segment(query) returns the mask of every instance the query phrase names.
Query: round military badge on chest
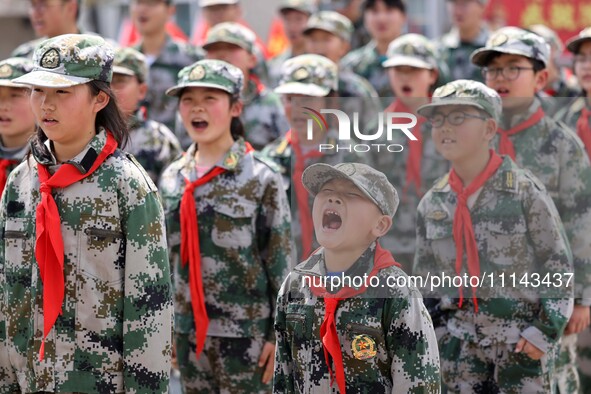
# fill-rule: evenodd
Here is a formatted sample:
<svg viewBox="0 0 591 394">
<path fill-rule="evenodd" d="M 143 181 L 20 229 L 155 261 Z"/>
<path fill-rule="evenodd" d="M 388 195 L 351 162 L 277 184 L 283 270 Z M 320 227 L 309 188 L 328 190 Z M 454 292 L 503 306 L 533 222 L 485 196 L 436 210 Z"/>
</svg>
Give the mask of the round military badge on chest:
<svg viewBox="0 0 591 394">
<path fill-rule="evenodd" d="M 365 360 L 374 357 L 377 353 L 376 349 L 376 345 L 374 339 L 367 335 L 362 334 L 354 337 L 353 341 L 351 346 L 353 354 L 355 358 L 361 360 Z"/>
<path fill-rule="evenodd" d="M 4 65 L 0 67 L 0 78 L 7 78 L 11 76 L 12 74 L 12 68 L 10 65 L 6 64 L 4 64 Z"/>
<path fill-rule="evenodd" d="M 57 49 L 53 48 L 51 48 L 43 54 L 43 55 L 40 62 L 41 67 L 49 69 L 53 69 L 58 67 L 60 62 L 60 58 Z"/>
</svg>

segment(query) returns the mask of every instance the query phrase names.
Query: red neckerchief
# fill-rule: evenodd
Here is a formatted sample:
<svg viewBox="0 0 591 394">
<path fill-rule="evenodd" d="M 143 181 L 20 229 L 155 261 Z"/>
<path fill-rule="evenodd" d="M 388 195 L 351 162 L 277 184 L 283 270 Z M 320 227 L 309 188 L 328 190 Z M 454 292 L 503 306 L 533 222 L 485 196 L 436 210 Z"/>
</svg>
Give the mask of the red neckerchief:
<svg viewBox="0 0 591 394">
<path fill-rule="evenodd" d="M 185 178 L 185 189 L 182 196 L 180 207 L 181 237 L 181 260 L 183 265 L 189 264 L 189 281 L 196 334 L 196 353 L 198 358 L 202 351 L 206 340 L 209 321 L 206 308 L 201 269 L 201 259 L 198 226 L 198 218 L 194 196 L 194 192 L 196 188 L 207 183 L 217 176 L 225 172 L 226 169 L 219 167 L 215 167 L 202 177 L 193 182 Z M 247 141 L 245 154 L 254 151 L 252 147 Z"/>
<path fill-rule="evenodd" d="M 531 127 L 537 123 L 542 120 L 545 115 L 542 107 L 539 107 L 538 110 L 527 119 L 523 122 L 508 130 L 497 128 L 500 135 L 499 154 L 509 155 L 514 161 L 516 157 L 515 147 L 509 137 L 518 133 L 526 129 Z"/>
<path fill-rule="evenodd" d="M 57 172 L 51 175 L 47 167 L 39 163 L 37 165 L 40 186 L 41 200 L 36 209 L 36 233 L 35 256 L 38 264 L 43 285 L 43 308 L 44 330 L 39 355 L 41 361 L 44 357 L 45 339 L 57 320 L 58 315 L 62 313 L 62 305 L 64 297 L 64 249 L 62 235 L 60 229 L 61 223 L 59 213 L 52 192 L 53 188 L 65 188 L 91 175 L 117 148 L 117 143 L 112 134 L 107 130 L 107 139 L 104 147 L 89 170 L 83 175 L 75 165 L 67 163 L 61 165 Z"/>
<path fill-rule="evenodd" d="M 469 197 L 483 186 L 486 182 L 498 169 L 502 163 L 503 159 L 493 150 L 489 150 L 491 156 L 486 167 L 465 189 L 461 180 L 452 168 L 449 177 L 449 183 L 452 190 L 457 194 L 457 205 L 453 222 L 453 236 L 456 247 L 456 275 L 461 274 L 464 251 L 464 242 L 466 246 L 468 272 L 470 276 L 480 276 L 480 269 L 478 251 L 473 226 L 469 209 L 467 205 L 467 201 Z M 472 288 L 475 313 L 478 312 L 478 305 L 476 295 L 476 289 Z M 461 308 L 463 301 L 463 292 L 460 287 L 460 298 L 459 307 Z"/>
<path fill-rule="evenodd" d="M 580 137 L 584 144 L 584 146 L 590 159 L 591 157 L 591 130 L 590 121 L 589 117 L 591 116 L 591 111 L 585 106 L 582 110 L 579 118 L 576 125 L 577 135 Z"/>
<path fill-rule="evenodd" d="M 313 150 L 304 155 L 299 144 L 297 133 L 290 131 L 287 133 L 285 138 L 292 147 L 295 157 L 295 166 L 292 180 L 296 196 L 296 200 L 299 212 L 302 243 L 302 259 L 306 259 L 312 252 L 312 245 L 314 230 L 309 203 L 309 198 L 308 193 L 304 187 L 302 181 L 302 175 L 305 168 L 305 164 L 308 159 L 317 158 L 324 156 L 320 151 Z"/>
<path fill-rule="evenodd" d="M 310 289 L 315 296 L 324 296 L 325 310 L 325 314 L 323 322 L 320 328 L 320 336 L 322 340 L 326 362 L 328 367 L 331 378 L 331 387 L 336 377 L 340 393 L 346 393 L 346 387 L 342 354 L 341 347 L 336 328 L 335 314 L 339 301 L 349 298 L 362 293 L 366 290 L 366 286 L 356 289 L 346 287 L 341 289 L 335 294 L 328 297 L 325 287 L 316 287 L 312 286 Z M 376 241 L 376 249 L 374 253 L 374 265 L 367 278 L 371 278 L 377 275 L 380 270 L 392 266 L 400 267 L 400 264 L 396 262 L 390 252 L 384 249 Z M 334 373 L 331 367 L 331 357 L 334 363 Z M 308 281 L 313 285 L 315 281 Z"/>
<path fill-rule="evenodd" d="M 0 159 L 0 196 L 3 192 L 7 181 L 8 175 L 8 168 L 11 166 L 19 163 L 19 161 L 6 159 Z"/>
</svg>

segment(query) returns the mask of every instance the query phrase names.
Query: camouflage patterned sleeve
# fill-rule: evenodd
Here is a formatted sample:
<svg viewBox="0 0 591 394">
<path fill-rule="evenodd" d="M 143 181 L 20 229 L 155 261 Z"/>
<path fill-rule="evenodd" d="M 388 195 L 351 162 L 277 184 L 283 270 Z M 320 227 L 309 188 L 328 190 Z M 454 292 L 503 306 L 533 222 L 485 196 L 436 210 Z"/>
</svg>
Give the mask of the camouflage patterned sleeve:
<svg viewBox="0 0 591 394">
<path fill-rule="evenodd" d="M 525 201 L 525 207 L 528 232 L 534 247 L 535 259 L 537 265 L 536 270 L 542 277 L 549 273 L 553 279 L 555 274 L 573 273 L 572 257 L 568 244 L 556 207 L 550 197 L 545 193 L 545 189 L 541 190 L 532 186 L 531 191 Z M 573 292 L 572 285 L 567 289 L 562 289 L 560 293 L 546 294 L 540 294 L 541 312 L 528 328 L 521 332 L 521 336 L 543 351 L 548 352 L 561 336 L 567 323 L 573 307 Z"/>
<path fill-rule="evenodd" d="M 560 163 L 559 198 L 557 204 L 573 255 L 573 261 L 575 269 L 575 292 L 576 302 L 585 305 L 591 305 L 591 244 L 588 237 L 591 232 L 591 168 L 582 143 L 576 136 L 572 135 L 573 139 L 565 139 L 561 142 L 567 146 L 560 150 Z"/>
<path fill-rule="evenodd" d="M 428 312 L 423 304 L 420 294 L 416 288 L 411 288 L 407 297 L 401 298 L 392 298 L 386 301 L 386 322 L 390 322 L 386 337 L 386 342 L 390 356 L 392 360 L 391 369 L 393 393 L 440 393 L 440 364 L 437 340 L 431 319 Z"/>
<path fill-rule="evenodd" d="M 279 292 L 275 315 L 275 332 L 276 338 L 275 359 L 273 383 L 273 393 L 282 394 L 295 392 L 292 370 L 293 364 L 291 353 L 291 347 L 286 328 L 286 314 L 289 288 L 290 276 L 288 275 Z"/>
<path fill-rule="evenodd" d="M 5 263 L 5 248 L 4 239 L 5 217 L 6 210 L 4 200 L 5 193 L 3 193 L 0 214 L 0 230 L 2 233 L 0 244 L 0 393 L 6 393 L 19 392 L 18 382 L 14 370 L 10 364 L 8 356 L 7 336 L 5 311 L 6 307 L 4 297 L 6 280 L 4 267 Z"/>
<path fill-rule="evenodd" d="M 291 251 L 291 218 L 289 206 L 282 182 L 281 175 L 277 172 L 273 172 L 264 192 L 261 203 L 261 210 L 257 222 L 257 238 L 258 246 L 269 282 L 269 294 L 272 310 L 275 311 L 277 296 L 282 283 L 289 271 Z M 270 342 L 275 343 L 275 331 L 270 326 L 266 339 Z M 275 320 L 273 315 L 271 321 Z"/>
<path fill-rule="evenodd" d="M 126 392 L 147 393 L 164 393 L 168 391 L 171 356 L 172 300 L 168 258 L 164 224 L 164 214 L 157 195 L 154 191 L 147 194 L 129 213 L 125 222 L 127 236 L 125 261 L 127 261 L 124 286 L 125 291 L 123 321 L 124 381 Z"/>
</svg>

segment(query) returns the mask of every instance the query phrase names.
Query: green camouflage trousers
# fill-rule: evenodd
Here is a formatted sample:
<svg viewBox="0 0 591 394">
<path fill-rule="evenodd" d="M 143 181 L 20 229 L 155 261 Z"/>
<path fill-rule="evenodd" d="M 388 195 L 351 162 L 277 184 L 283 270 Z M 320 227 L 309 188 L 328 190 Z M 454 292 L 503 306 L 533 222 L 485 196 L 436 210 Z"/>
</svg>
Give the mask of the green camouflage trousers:
<svg viewBox="0 0 591 394">
<path fill-rule="evenodd" d="M 207 337 L 202 354 L 197 360 L 195 334 L 180 334 L 176 333 L 175 338 L 178 364 L 181 374 L 182 391 L 187 394 L 209 394 L 218 393 L 222 394 L 245 393 L 271 393 L 271 383 L 263 384 L 261 380 L 264 369 L 258 366 L 258 361 L 265 342 L 265 338 L 239 338 Z"/>
<path fill-rule="evenodd" d="M 559 394 L 567 394 L 576 393 L 579 391 L 580 387 L 579 375 L 577 371 L 576 361 L 577 353 L 577 335 L 573 334 L 564 336 L 561 338 L 559 354 L 556 360 L 555 372 L 553 375 L 553 380 L 552 384 Z"/>
<path fill-rule="evenodd" d="M 577 363 L 580 380 L 580 392 L 584 394 L 591 394 L 591 328 L 588 328 L 578 334 L 577 353 L 578 358 Z"/>
<path fill-rule="evenodd" d="M 534 360 L 522 353 L 514 353 L 515 344 L 498 343 L 485 347 L 469 341 L 465 341 L 446 333 L 440 340 L 440 353 L 442 378 L 449 394 L 456 393 L 466 394 L 521 393 L 531 394 L 536 393 L 545 394 L 550 393 L 550 372 L 549 368 L 553 363 L 553 357 L 546 355 L 540 360 Z"/>
</svg>

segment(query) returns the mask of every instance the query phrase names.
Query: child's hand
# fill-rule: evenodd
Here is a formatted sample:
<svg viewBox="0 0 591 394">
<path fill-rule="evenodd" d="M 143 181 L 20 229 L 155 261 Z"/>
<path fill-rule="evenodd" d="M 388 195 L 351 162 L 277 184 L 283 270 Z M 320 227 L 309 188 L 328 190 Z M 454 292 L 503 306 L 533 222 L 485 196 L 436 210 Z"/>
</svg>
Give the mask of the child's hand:
<svg viewBox="0 0 591 394">
<path fill-rule="evenodd" d="M 579 333 L 589 326 L 591 319 L 590 306 L 575 305 L 574 308 L 573 313 L 568 323 L 564 333 L 566 335 Z"/>
<path fill-rule="evenodd" d="M 517 344 L 515 348 L 516 353 L 524 352 L 527 356 L 534 360 L 540 360 L 545 353 L 522 337 Z"/>
<path fill-rule="evenodd" d="M 262 381 L 265 385 L 270 382 L 274 372 L 274 362 L 275 344 L 270 342 L 266 342 L 262 350 L 258 365 L 260 367 L 266 366 L 263 373 Z"/>
</svg>

